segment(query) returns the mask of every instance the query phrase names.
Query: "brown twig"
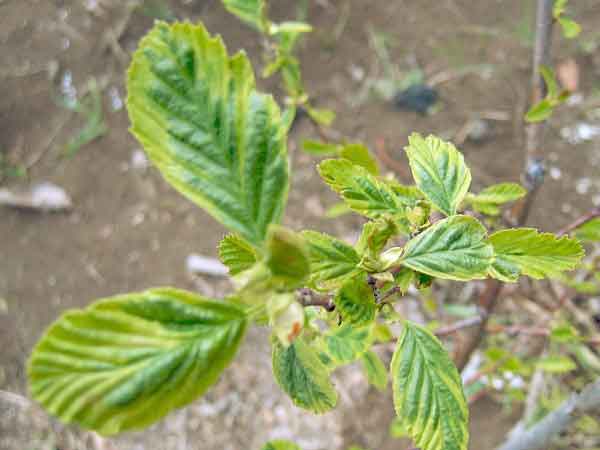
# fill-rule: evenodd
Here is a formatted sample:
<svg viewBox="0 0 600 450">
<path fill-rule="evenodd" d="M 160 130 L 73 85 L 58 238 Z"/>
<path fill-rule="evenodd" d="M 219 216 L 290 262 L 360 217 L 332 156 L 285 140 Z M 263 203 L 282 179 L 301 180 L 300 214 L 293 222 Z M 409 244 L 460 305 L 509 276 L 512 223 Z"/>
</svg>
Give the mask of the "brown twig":
<svg viewBox="0 0 600 450">
<path fill-rule="evenodd" d="M 596 207 L 592 209 L 592 210 L 578 218 L 574 221 L 563 228 L 556 234 L 559 236 L 563 236 L 569 234 L 576 229 L 590 221 L 596 218 L 600 218 L 600 207 Z"/>
<path fill-rule="evenodd" d="M 308 288 L 302 288 L 297 291 L 297 297 L 299 302 L 305 307 L 312 306 L 316 306 L 321 307 L 330 312 L 335 310 L 335 305 L 331 296 L 329 295 L 320 294 Z"/>
</svg>

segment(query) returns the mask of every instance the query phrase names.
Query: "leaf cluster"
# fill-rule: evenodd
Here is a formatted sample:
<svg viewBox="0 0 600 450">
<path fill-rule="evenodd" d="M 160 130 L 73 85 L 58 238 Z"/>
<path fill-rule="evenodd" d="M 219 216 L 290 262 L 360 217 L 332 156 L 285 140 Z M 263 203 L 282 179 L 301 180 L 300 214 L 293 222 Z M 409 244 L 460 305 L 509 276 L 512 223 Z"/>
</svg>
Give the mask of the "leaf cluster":
<svg viewBox="0 0 600 450">
<path fill-rule="evenodd" d="M 396 410 L 412 438 L 423 450 L 466 449 L 468 412 L 460 378 L 441 342 L 422 326 L 404 320 L 389 372 L 372 346 L 393 339 L 385 309 L 412 285 L 422 287 L 437 279 L 466 281 L 491 277 L 514 283 L 522 274 L 541 279 L 575 267 L 584 253 L 578 241 L 528 229 L 505 229 L 492 234 L 467 206 L 482 214 L 498 215 L 500 207 L 525 195 L 517 184 L 499 184 L 472 195 L 470 170 L 456 147 L 434 136 L 410 135 L 406 152 L 415 183 L 409 186 L 379 174 L 378 166 L 364 145 L 345 146 L 317 167 L 322 178 L 354 212 L 366 217 L 362 232 L 355 244 L 315 231 L 296 232 L 280 225 L 287 199 L 289 170 L 286 141 L 290 121 L 271 96 L 257 91 L 253 70 L 243 51 L 230 57 L 220 37 L 212 37 L 202 25 L 159 22 L 141 41 L 128 73 L 128 107 L 132 131 L 167 182 L 231 231 L 219 244 L 219 255 L 231 274 L 236 291 L 225 299 L 208 299 L 185 291 L 163 288 L 100 300 L 85 309 L 65 312 L 43 335 L 30 358 L 28 372 L 33 397 L 57 418 L 108 434 L 144 427 L 202 395 L 232 360 L 250 323 L 269 326 L 272 330 L 272 361 L 275 380 L 297 406 L 319 414 L 334 408 L 338 396 L 331 375 L 338 367 L 360 360 L 368 381 L 383 390 L 391 379 Z M 261 2 L 225 2 L 247 22 L 262 30 L 265 25 Z M 294 448 L 271 444 L 271 448 Z"/>
</svg>

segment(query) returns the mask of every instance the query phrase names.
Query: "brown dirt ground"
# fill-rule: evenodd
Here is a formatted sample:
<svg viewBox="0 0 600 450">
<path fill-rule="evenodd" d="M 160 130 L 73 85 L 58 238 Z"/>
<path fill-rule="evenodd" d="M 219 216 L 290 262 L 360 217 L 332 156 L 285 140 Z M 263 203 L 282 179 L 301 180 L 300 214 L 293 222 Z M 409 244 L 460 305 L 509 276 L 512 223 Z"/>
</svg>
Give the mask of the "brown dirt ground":
<svg viewBox="0 0 600 450">
<path fill-rule="evenodd" d="M 6 299 L 8 311 L 0 314 L 0 370 L 0 389 L 25 393 L 24 360 L 43 329 L 65 309 L 84 306 L 95 298 L 165 284 L 194 289 L 199 285 L 186 274 L 185 257 L 192 252 L 213 256 L 224 229 L 166 185 L 154 170 L 138 170 L 131 167 L 131 154 L 140 147 L 129 133 L 126 110 L 111 111 L 107 91 L 115 88 L 124 99 L 124 64 L 105 42 L 110 30 L 120 25 L 126 2 L 107 0 L 89 1 L 55 0 L 0 0 L 0 149 L 11 162 L 23 164 L 40 158 L 27 173 L 30 181 L 50 180 L 64 187 L 75 200 L 73 213 L 48 215 L 0 208 L 0 298 Z M 395 166 L 407 167 L 401 150 L 412 130 L 451 136 L 475 113 L 492 110 L 506 112 L 512 119 L 495 123 L 493 138 L 481 144 L 467 143 L 462 147 L 478 188 L 493 181 L 518 181 L 522 161 L 520 123 L 516 118 L 526 101 L 530 49 L 517 32 L 521 23 L 527 24 L 533 10 L 518 0 L 424 0 L 417 1 L 311 0 L 308 19 L 316 29 L 300 49 L 306 83 L 317 104 L 339 112 L 334 128 L 371 146 L 382 137 Z M 393 37 L 392 57 L 402 69 L 409 69 L 407 59 L 413 54 L 428 74 L 483 63 L 495 66 L 491 77 L 465 76 L 440 85 L 442 110 L 425 117 L 398 111 L 377 98 L 355 108 L 347 101 L 361 86 L 351 77 L 351 67 L 359 67 L 368 73 L 374 62 L 365 30 L 368 25 Z M 551 231 L 588 208 L 600 193 L 600 143 L 569 145 L 559 137 L 559 129 L 580 119 L 581 109 L 568 108 L 553 118 L 545 149 L 553 166 L 561 168 L 561 179 L 547 178 L 530 223 Z M 295 228 L 308 227 L 345 236 L 355 234 L 359 221 L 353 218 L 334 223 L 320 216 L 322 209 L 334 203 L 336 197 L 320 183 L 314 169 L 315 159 L 296 150 L 303 139 L 316 137 L 313 127 L 301 120 L 290 137 L 294 168 L 293 185 L 285 223 Z M 81 88 L 89 77 L 108 80 L 104 98 L 108 132 L 69 158 L 62 156 L 64 145 L 82 123 L 56 105 L 57 84 L 66 70 L 72 73 L 74 85 Z M 216 0 L 172 0 L 165 2 L 178 17 L 203 21 L 210 31 L 222 34 L 231 51 L 243 47 L 257 64 L 260 60 L 260 43 L 255 33 L 227 14 Z M 383 411 L 370 429 L 385 435 L 392 413 L 388 398 L 370 393 L 342 413 L 342 430 L 348 444 L 361 442 L 359 422 L 367 425 L 374 404 Z M 491 449 L 502 437 L 509 422 L 492 402 L 482 401 L 473 408 L 473 449 Z M 597 54 L 584 54 L 576 44 L 557 39 L 557 60 L 574 54 L 582 71 L 582 91 L 586 95 L 599 88 L 600 60 Z M 130 52 L 153 20 L 136 11 L 118 41 L 124 52 Z M 576 8 L 588 39 L 600 25 L 600 8 L 595 0 L 578 0 Z M 273 0 L 273 16 L 294 18 L 296 1 Z M 253 433 L 252 427 L 233 432 L 230 448 L 244 448 L 243 433 Z M 222 448 L 206 440 L 187 442 L 187 449 Z M 589 178 L 592 184 L 583 196 L 575 192 L 576 181 Z M 347 22 L 336 40 L 333 32 L 347 10 Z M 58 78 L 49 80 L 47 65 L 58 67 Z M 142 439 L 147 449 L 164 448 L 151 439 Z M 260 81 L 265 89 L 276 89 L 276 80 Z M 266 347 L 266 339 L 259 332 L 252 341 Z M 380 449 L 399 448 L 397 443 L 380 443 Z M 4 180 L 6 187 L 20 184 L 23 180 Z M 258 360 L 269 363 L 260 349 Z M 255 356 L 245 358 L 250 365 Z"/>
</svg>

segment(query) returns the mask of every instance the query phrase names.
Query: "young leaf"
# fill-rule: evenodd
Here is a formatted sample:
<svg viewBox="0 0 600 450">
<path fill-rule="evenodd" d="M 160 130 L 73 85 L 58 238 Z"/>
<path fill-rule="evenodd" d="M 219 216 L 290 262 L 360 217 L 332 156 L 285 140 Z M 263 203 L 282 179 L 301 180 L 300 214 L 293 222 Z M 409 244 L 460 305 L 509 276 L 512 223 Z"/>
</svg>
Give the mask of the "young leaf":
<svg viewBox="0 0 600 450">
<path fill-rule="evenodd" d="M 356 250 L 360 255 L 368 252 L 370 256 L 376 257 L 383 249 L 391 237 L 399 232 L 395 223 L 386 218 L 381 218 L 376 220 L 365 223 L 358 241 L 356 245 Z"/>
<path fill-rule="evenodd" d="M 531 107 L 525 116 L 525 120 L 530 123 L 534 123 L 543 121 L 547 119 L 552 115 L 553 109 L 553 105 L 549 99 L 544 99 L 539 102 Z"/>
<path fill-rule="evenodd" d="M 307 153 L 317 156 L 335 156 L 339 154 L 339 145 L 335 144 L 312 140 L 304 140 L 302 144 L 302 149 Z"/>
<path fill-rule="evenodd" d="M 218 249 L 219 257 L 222 263 L 229 268 L 230 275 L 233 276 L 250 268 L 256 263 L 258 258 L 255 249 L 246 241 L 242 238 L 233 234 L 229 234 L 224 237 L 219 244 Z"/>
<path fill-rule="evenodd" d="M 521 186 L 515 183 L 500 183 L 488 187 L 484 189 L 479 193 L 475 195 L 471 194 L 467 194 L 466 200 L 473 205 L 474 210 L 490 215 L 498 215 L 500 212 L 499 206 L 509 202 L 515 201 L 526 195 L 527 191 Z"/>
<path fill-rule="evenodd" d="M 395 409 L 398 416 L 406 427 L 416 446 L 423 450 L 466 450 L 468 443 L 468 410 L 459 373 L 439 340 L 426 329 L 407 321 L 392 359 L 391 374 Z"/>
<path fill-rule="evenodd" d="M 376 161 L 370 153 L 367 147 L 361 144 L 348 144 L 343 146 L 340 152 L 340 157 L 349 160 L 354 164 L 362 167 L 368 171 L 371 175 L 378 176 L 379 174 L 379 169 Z"/>
<path fill-rule="evenodd" d="M 383 363 L 377 354 L 372 351 L 366 351 L 361 357 L 361 362 L 367 377 L 368 382 L 379 390 L 383 391 L 387 388 L 388 376 L 387 371 Z"/>
<path fill-rule="evenodd" d="M 353 247 L 340 240 L 322 233 L 311 231 L 303 231 L 302 234 L 308 244 L 311 270 L 310 281 L 311 285 L 319 286 L 326 282 L 334 283 L 348 276 L 352 276 L 358 272 L 357 266 L 361 259 Z"/>
<path fill-rule="evenodd" d="M 277 340 L 272 340 L 273 349 L 272 360 L 274 376 L 283 391 L 289 395 L 296 406 L 306 409 L 318 414 L 331 410 L 337 404 L 337 393 L 329 378 L 329 371 L 319 357 L 314 349 L 300 337 L 293 342 L 287 349 Z"/>
<path fill-rule="evenodd" d="M 368 350 L 373 341 L 372 326 L 354 326 L 349 324 L 345 324 L 341 326 L 333 329 L 324 336 L 327 351 L 330 357 L 338 364 L 347 364 L 352 362 L 359 358 L 362 354 Z"/>
<path fill-rule="evenodd" d="M 575 370 L 577 367 L 574 361 L 570 357 L 562 355 L 556 355 L 552 356 L 549 356 L 542 359 L 537 362 L 536 366 L 540 369 L 546 372 L 558 374 L 566 373 Z"/>
<path fill-rule="evenodd" d="M 241 20 L 260 31 L 267 32 L 269 27 L 268 21 L 266 20 L 265 9 L 266 7 L 265 0 L 222 0 L 225 7 L 229 12 L 237 16 Z"/>
<path fill-rule="evenodd" d="M 267 247 L 267 256 L 266 263 L 270 270 L 277 284 L 289 289 L 300 287 L 309 276 L 311 270 L 309 256 L 309 250 L 306 242 L 302 235 L 277 225 L 272 225 L 269 230 L 266 247 Z"/>
<path fill-rule="evenodd" d="M 409 138 L 409 145 L 405 148 L 413 176 L 418 187 L 437 209 L 449 216 L 456 214 L 457 209 L 468 191 L 471 181 L 470 171 L 466 165 L 462 154 L 451 144 L 431 135 L 425 138 L 414 132 Z"/>
<path fill-rule="evenodd" d="M 404 198 L 397 195 L 390 185 L 378 179 L 362 167 L 356 165 L 345 159 L 329 159 L 321 162 L 318 166 L 319 173 L 326 183 L 335 191 L 339 193 L 351 209 L 370 218 L 376 218 L 384 215 L 403 216 L 407 205 Z"/>
<path fill-rule="evenodd" d="M 264 241 L 269 224 L 278 222 L 283 212 L 288 190 L 288 167 L 285 122 L 273 97 L 256 91 L 253 70 L 245 54 L 240 53 L 230 58 L 220 38 L 211 38 L 203 25 L 180 24 L 168 25 L 159 21 L 140 44 L 134 55 L 128 74 L 128 108 L 133 133 L 168 182 L 231 230 L 258 247 Z"/>
<path fill-rule="evenodd" d="M 290 441 L 282 440 L 274 440 L 265 444 L 265 446 L 260 450 L 301 450 L 299 446 L 294 443 Z"/>
<path fill-rule="evenodd" d="M 561 17 L 557 20 L 561 26 L 564 36 L 568 39 L 573 39 L 577 37 L 581 32 L 581 27 L 578 23 L 571 19 L 566 17 Z"/>
<path fill-rule="evenodd" d="M 489 242 L 493 245 L 496 256 L 495 260 L 490 271 L 490 275 L 504 281 L 516 281 L 519 273 L 536 279 L 540 279 L 552 276 L 561 272 L 574 269 L 579 262 L 584 253 L 580 244 L 577 240 L 566 237 L 558 238 L 550 233 L 538 233 L 536 229 L 528 228 L 500 230 L 489 237 Z M 517 276 L 507 276 L 507 272 L 513 273 L 517 272 Z"/>
<path fill-rule="evenodd" d="M 494 256 L 493 247 L 485 242 L 486 230 L 476 219 L 468 216 L 458 215 L 440 221 L 412 239 L 405 246 L 404 251 L 398 262 L 411 269 L 435 277 L 463 281 L 485 278 Z"/>
<path fill-rule="evenodd" d="M 375 319 L 376 305 L 373 290 L 366 282 L 364 274 L 361 274 L 345 281 L 345 282 L 335 297 L 334 301 L 337 310 L 341 315 L 344 322 L 357 326 L 371 323 Z"/>
<path fill-rule="evenodd" d="M 575 236 L 579 239 L 585 242 L 600 242 L 600 217 L 592 220 L 586 223 L 579 227 L 575 231 Z"/>
<path fill-rule="evenodd" d="M 33 350 L 28 366 L 28 375 L 31 394 L 48 412 L 66 423 L 74 423 L 105 435 L 142 428 L 160 419 L 173 409 L 184 406 L 206 391 L 218 378 L 223 369 L 231 362 L 245 333 L 247 322 L 245 313 L 233 304 L 209 300 L 188 292 L 167 288 L 160 288 L 101 300 L 82 310 L 68 311 L 49 328 Z"/>
</svg>

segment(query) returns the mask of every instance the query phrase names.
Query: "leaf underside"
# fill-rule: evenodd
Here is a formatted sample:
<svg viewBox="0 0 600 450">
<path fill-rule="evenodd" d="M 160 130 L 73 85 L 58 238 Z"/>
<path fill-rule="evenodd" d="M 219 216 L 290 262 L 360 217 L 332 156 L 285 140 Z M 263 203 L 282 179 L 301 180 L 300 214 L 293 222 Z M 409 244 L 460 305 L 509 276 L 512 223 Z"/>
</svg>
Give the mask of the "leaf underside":
<svg viewBox="0 0 600 450">
<path fill-rule="evenodd" d="M 288 168 L 285 125 L 273 97 L 256 91 L 253 70 L 245 54 L 241 52 L 230 58 L 220 37 L 212 38 L 202 25 L 180 24 L 168 25 L 159 21 L 142 40 L 134 55 L 128 74 L 128 110 L 132 125 L 131 130 L 167 181 L 181 193 L 200 206 L 229 229 L 257 247 L 264 241 L 269 224 L 280 220 L 287 197 L 288 185 Z"/>
<path fill-rule="evenodd" d="M 235 355 L 246 329 L 247 322 L 245 313 L 231 304 L 209 300 L 190 293 L 168 288 L 160 288 L 143 292 L 103 299 L 82 310 L 68 311 L 52 325 L 37 344 L 29 360 L 28 373 L 31 394 L 47 411 L 64 422 L 75 423 L 105 435 L 142 428 L 160 419 L 172 410 L 188 404 L 208 389 L 216 380 Z"/>
<path fill-rule="evenodd" d="M 397 415 L 408 430 L 415 444 L 422 450 L 466 450 L 468 443 L 468 410 L 459 373 L 439 340 L 424 328 L 407 321 L 392 360 L 391 368 L 394 402 Z"/>
<path fill-rule="evenodd" d="M 295 405 L 301 408 L 306 409 L 318 414 L 326 412 L 334 408 L 337 402 L 337 393 L 329 378 L 329 371 L 314 350 L 301 337 L 296 339 L 286 348 L 275 338 L 272 343 L 273 347 L 272 359 L 274 376 L 283 391 L 289 395 Z"/>
</svg>

